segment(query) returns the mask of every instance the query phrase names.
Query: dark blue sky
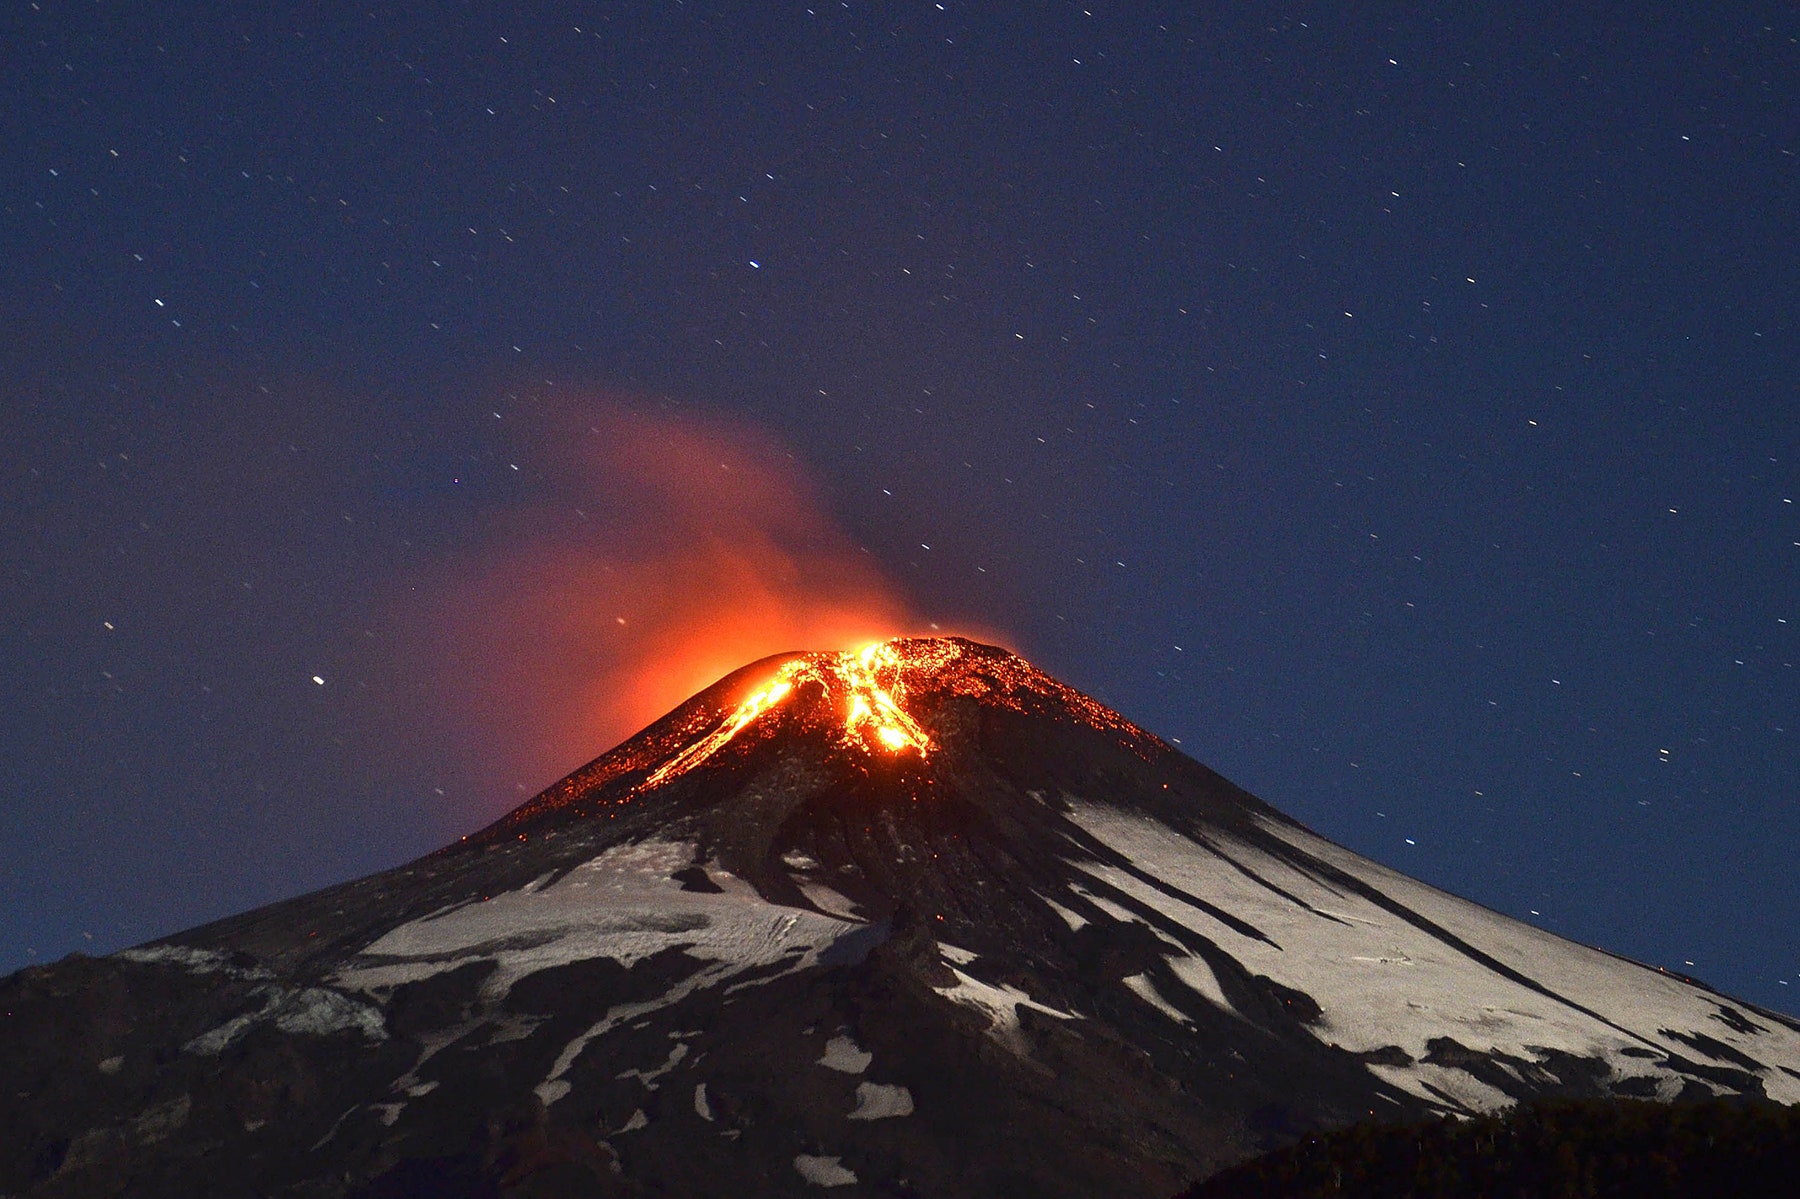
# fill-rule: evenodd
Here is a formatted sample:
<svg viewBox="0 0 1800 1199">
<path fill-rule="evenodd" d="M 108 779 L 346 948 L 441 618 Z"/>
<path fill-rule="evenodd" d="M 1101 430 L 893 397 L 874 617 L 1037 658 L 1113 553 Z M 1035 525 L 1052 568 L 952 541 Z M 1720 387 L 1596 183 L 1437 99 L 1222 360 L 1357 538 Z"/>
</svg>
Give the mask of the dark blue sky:
<svg viewBox="0 0 1800 1199">
<path fill-rule="evenodd" d="M 1800 1010 L 1800 587 L 1800 20 L 1791 6 L 1507 7 L 1502 15 L 1382 6 L 1154 5 L 572 4 L 535 9 L 38 3 L 0 16 L 0 968 L 122 945 L 410 858 L 490 819 L 607 745 L 577 743 L 569 714 L 617 685 L 619 660 L 577 646 L 631 605 L 664 631 L 738 602 L 747 561 L 786 597 L 849 584 L 925 621 L 1000 631 L 1008 643 L 1332 838 L 1497 909 L 1790 1011 Z M 746 483 L 714 488 L 683 472 L 713 451 Z M 667 434 L 692 453 L 632 458 L 618 446 Z"/>
</svg>

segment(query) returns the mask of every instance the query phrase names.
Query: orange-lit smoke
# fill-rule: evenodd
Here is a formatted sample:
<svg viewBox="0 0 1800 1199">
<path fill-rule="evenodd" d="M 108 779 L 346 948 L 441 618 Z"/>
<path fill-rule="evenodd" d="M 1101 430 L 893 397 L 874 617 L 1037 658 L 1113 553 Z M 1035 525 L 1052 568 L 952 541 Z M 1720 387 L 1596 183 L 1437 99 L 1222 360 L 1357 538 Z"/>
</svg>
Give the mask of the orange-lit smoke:
<svg viewBox="0 0 1800 1199">
<path fill-rule="evenodd" d="M 505 807 L 604 751 L 726 673 L 754 659 L 782 651 L 848 648 L 920 629 L 919 623 L 876 566 L 829 518 L 799 463 L 767 434 L 716 419 L 645 417 L 607 403 L 582 411 L 550 432 L 536 449 L 549 484 L 543 502 L 506 518 L 480 559 L 434 581 L 439 593 L 426 599 L 438 664 L 431 686 L 473 751 L 507 780 L 494 801 Z"/>
</svg>

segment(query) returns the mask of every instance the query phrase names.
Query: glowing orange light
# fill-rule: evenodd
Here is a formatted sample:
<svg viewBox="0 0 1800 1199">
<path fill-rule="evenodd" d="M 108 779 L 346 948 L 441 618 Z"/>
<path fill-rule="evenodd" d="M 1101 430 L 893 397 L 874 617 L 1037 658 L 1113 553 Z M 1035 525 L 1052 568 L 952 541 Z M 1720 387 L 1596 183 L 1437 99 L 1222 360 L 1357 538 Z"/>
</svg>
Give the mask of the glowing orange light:
<svg viewBox="0 0 1800 1199">
<path fill-rule="evenodd" d="M 866 740 L 871 734 L 882 747 L 896 751 L 910 746 L 923 753 L 929 749 L 930 741 L 924 730 L 905 712 L 889 689 L 882 686 L 879 675 L 891 676 L 891 688 L 903 687 L 902 670 L 916 665 L 895 641 L 869 644 L 856 652 L 836 655 L 830 668 L 851 693 L 846 720 L 846 734 Z"/>
<path fill-rule="evenodd" d="M 912 661 L 896 642 L 875 643 L 855 652 L 812 654 L 785 662 L 768 682 L 741 700 L 735 709 L 705 735 L 689 743 L 645 778 L 644 787 L 655 787 L 701 763 L 724 747 L 765 713 L 782 703 L 802 681 L 820 684 L 829 702 L 841 694 L 843 742 L 895 753 L 912 748 L 923 756 L 931 747 L 930 735 L 902 707 L 905 669 L 936 666 L 936 662 Z"/>
<path fill-rule="evenodd" d="M 690 744 L 646 778 L 646 786 L 655 786 L 705 759 L 727 743 L 765 711 L 777 704 L 791 692 L 792 684 L 788 678 L 794 663 L 783 666 L 774 680 L 745 699 L 727 720 L 704 737 Z"/>
<path fill-rule="evenodd" d="M 710 689 L 657 724 L 566 779 L 492 828 L 514 831 L 517 824 L 562 809 L 590 816 L 589 804 L 628 805 L 717 753 L 778 708 L 790 708 L 775 718 L 814 737 L 822 733 L 847 750 L 859 749 L 878 759 L 916 753 L 922 758 L 941 751 L 908 709 L 938 712 L 947 701 L 973 701 L 985 707 L 1070 721 L 1110 736 L 1120 746 L 1152 762 L 1176 750 L 1093 699 L 1055 680 L 1013 653 L 952 635 L 881 641 L 849 653 L 814 653 L 778 657 L 762 674 L 735 673 L 731 692 Z"/>
<path fill-rule="evenodd" d="M 543 486 L 529 489 L 545 506 L 497 509 L 471 552 L 384 588 L 383 610 L 395 636 L 383 639 L 412 693 L 441 711 L 420 733 L 439 751 L 458 755 L 482 781 L 470 789 L 506 795 L 516 780 L 553 778 L 604 749 L 616 747 L 732 670 L 782 651 L 857 645 L 920 625 L 875 563 L 842 530 L 794 455 L 758 429 L 709 416 L 666 414 L 666 406 L 587 395 L 543 407 L 536 418 L 505 423 L 528 442 L 515 448 L 542 466 Z M 461 729 L 459 741 L 442 743 L 442 727 Z M 660 764 L 674 749 L 663 749 L 644 768 Z"/>
</svg>

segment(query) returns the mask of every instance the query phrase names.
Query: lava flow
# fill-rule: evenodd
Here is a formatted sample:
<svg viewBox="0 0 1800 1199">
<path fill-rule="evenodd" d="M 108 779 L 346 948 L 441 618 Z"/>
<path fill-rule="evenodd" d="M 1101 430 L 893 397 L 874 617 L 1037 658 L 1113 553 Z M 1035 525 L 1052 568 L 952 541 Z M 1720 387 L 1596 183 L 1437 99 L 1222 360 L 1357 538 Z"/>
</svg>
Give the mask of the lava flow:
<svg viewBox="0 0 1800 1199">
<path fill-rule="evenodd" d="M 1044 673 L 1011 651 L 953 636 L 899 638 L 866 645 L 854 651 L 783 654 L 734 673 L 668 714 L 665 718 L 549 788 L 483 832 L 482 837 L 511 836 L 556 811 L 585 816 L 638 799 L 707 762 L 731 744 L 762 743 L 776 733 L 763 718 L 778 718 L 790 733 L 824 734 L 851 755 L 879 761 L 956 755 L 955 742 L 937 722 L 946 702 L 971 702 L 983 708 L 1071 722 L 1100 731 L 1146 761 L 1172 752 L 1169 746 L 1110 709 Z"/>
<path fill-rule="evenodd" d="M 839 704 L 843 740 L 847 744 L 894 753 L 910 749 L 925 755 L 931 746 L 929 735 L 902 707 L 905 690 L 904 672 L 909 668 L 936 666 L 929 651 L 908 652 L 908 643 L 891 641 L 871 644 L 856 651 L 811 654 L 786 661 L 768 681 L 740 702 L 734 711 L 705 736 L 689 744 L 645 779 L 644 787 L 655 787 L 695 766 L 722 748 L 764 713 L 782 704 L 802 683 L 818 683 L 828 701 Z"/>
</svg>

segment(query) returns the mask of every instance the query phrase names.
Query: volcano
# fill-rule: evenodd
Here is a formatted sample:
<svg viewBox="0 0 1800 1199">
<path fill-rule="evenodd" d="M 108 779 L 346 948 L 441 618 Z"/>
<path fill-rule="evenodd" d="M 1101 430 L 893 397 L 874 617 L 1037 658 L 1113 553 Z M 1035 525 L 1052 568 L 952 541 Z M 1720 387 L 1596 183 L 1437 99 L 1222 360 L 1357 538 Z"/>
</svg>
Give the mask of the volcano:
<svg viewBox="0 0 1800 1199">
<path fill-rule="evenodd" d="M 896 640 L 849 653 L 784 654 L 742 668 L 483 831 L 411 864 L 101 958 L 71 957 L 0 981 L 0 1193 L 22 1195 L 678 1195 L 1161 1196 L 1303 1133 L 1365 1121 L 1486 1112 L 1545 1095 L 1800 1099 L 1800 1022 L 1717 993 L 1701 983 L 1569 942 L 1423 884 L 1328 842 L 1120 716 L 1004 650 L 950 638 Z"/>
</svg>

